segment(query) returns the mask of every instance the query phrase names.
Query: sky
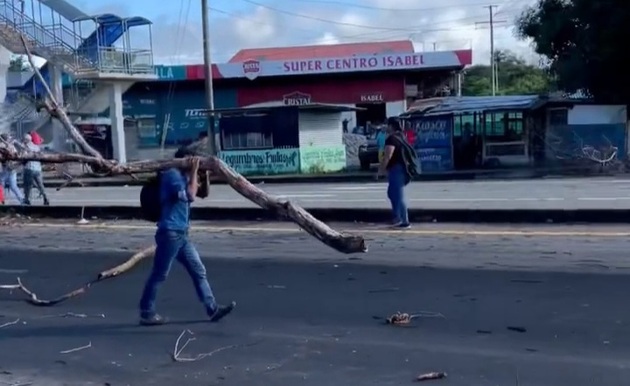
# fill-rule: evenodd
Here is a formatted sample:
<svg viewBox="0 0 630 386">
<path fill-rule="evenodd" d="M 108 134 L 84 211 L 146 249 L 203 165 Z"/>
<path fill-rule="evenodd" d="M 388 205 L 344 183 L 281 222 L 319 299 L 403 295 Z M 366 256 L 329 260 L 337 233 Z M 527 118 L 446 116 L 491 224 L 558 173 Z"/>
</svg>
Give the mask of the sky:
<svg viewBox="0 0 630 386">
<path fill-rule="evenodd" d="M 538 62 L 528 42 L 514 38 L 514 21 L 521 11 L 535 0 L 497 0 L 491 3 L 480 0 L 245 0 L 209 0 L 212 61 L 216 63 L 227 62 L 239 49 L 301 45 L 345 43 L 367 41 L 412 40 L 417 51 L 447 50 L 472 48 L 474 63 L 488 63 L 490 54 L 489 5 L 494 5 L 493 12 L 495 23 L 495 48 L 510 49 L 529 61 Z M 152 35 L 155 64 L 198 64 L 203 62 L 201 15 L 201 0 L 170 0 L 163 2 L 152 0 L 66 0 L 89 14 L 112 13 L 122 16 L 143 16 L 153 21 Z M 132 36 L 132 42 L 142 48 L 148 45 L 148 27 L 137 27 Z"/>
</svg>

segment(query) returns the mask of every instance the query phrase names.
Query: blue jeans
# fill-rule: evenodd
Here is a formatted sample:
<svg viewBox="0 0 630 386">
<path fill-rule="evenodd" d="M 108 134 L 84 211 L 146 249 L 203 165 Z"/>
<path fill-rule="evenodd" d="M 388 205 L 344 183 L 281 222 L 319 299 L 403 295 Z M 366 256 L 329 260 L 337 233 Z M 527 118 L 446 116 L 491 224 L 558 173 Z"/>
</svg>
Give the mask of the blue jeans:
<svg viewBox="0 0 630 386">
<path fill-rule="evenodd" d="M 404 190 L 407 183 L 407 176 L 403 166 L 399 164 L 390 168 L 387 173 L 388 183 L 387 195 L 391 203 L 394 221 L 396 223 L 409 224 L 408 210 L 404 195 Z"/>
<path fill-rule="evenodd" d="M 3 187 L 7 187 L 18 201 L 21 205 L 23 201 L 23 196 L 18 186 L 17 181 L 17 171 L 2 171 L 2 181 Z"/>
<path fill-rule="evenodd" d="M 140 304 L 141 318 L 150 318 L 156 314 L 155 306 L 158 288 L 160 284 L 166 280 L 174 260 L 177 259 L 186 269 L 192 280 L 198 297 L 205 306 L 207 314 L 211 315 L 216 311 L 217 307 L 216 301 L 209 283 L 207 279 L 206 270 L 194 245 L 189 241 L 187 232 L 177 231 L 158 230 L 155 236 L 156 245 L 156 249 L 152 271 L 145 285 Z"/>
</svg>

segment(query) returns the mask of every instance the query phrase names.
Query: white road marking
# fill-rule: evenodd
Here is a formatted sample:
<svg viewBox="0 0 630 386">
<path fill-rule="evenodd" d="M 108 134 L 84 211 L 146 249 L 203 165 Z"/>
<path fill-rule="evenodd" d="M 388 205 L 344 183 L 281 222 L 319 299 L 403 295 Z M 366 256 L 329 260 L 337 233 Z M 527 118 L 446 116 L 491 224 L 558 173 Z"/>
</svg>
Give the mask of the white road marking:
<svg viewBox="0 0 630 386">
<path fill-rule="evenodd" d="M 580 197 L 576 199 L 582 201 L 619 201 L 630 200 L 630 197 Z"/>
<path fill-rule="evenodd" d="M 567 199 L 561 198 L 546 198 L 542 197 L 540 198 L 411 198 L 407 200 L 410 202 L 517 202 L 564 201 Z M 282 199 L 291 199 L 296 198 L 303 202 L 337 202 L 360 203 L 387 202 L 387 197 L 377 198 L 357 198 L 351 199 L 337 198 L 333 195 L 305 195 L 299 196 L 275 196 Z M 54 203 L 60 203 L 88 204 L 111 203 L 130 203 L 139 204 L 139 199 L 134 198 L 122 199 L 99 199 L 79 198 L 75 199 L 65 198 L 54 199 Z M 246 199 L 241 197 L 226 199 L 209 199 L 200 202 L 213 203 L 250 202 Z M 579 198 L 576 200 L 591 201 L 603 201 L 626 200 L 630 198 Z"/>
</svg>

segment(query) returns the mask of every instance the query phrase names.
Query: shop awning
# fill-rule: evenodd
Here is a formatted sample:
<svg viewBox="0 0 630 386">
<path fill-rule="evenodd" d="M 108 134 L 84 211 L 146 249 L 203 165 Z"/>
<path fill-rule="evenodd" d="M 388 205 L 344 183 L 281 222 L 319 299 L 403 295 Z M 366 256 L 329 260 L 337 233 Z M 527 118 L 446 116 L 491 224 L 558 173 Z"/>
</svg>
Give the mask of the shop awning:
<svg viewBox="0 0 630 386">
<path fill-rule="evenodd" d="M 413 103 L 405 113 L 400 117 L 406 117 L 416 115 L 431 116 L 453 114 L 469 114 L 477 112 L 506 111 L 526 111 L 536 109 L 543 106 L 548 102 L 548 98 L 535 95 L 517 95 L 513 96 L 477 97 L 455 97 L 433 98 L 423 100 L 419 100 Z"/>
<path fill-rule="evenodd" d="M 344 105 L 319 103 L 315 103 L 303 105 L 291 106 L 286 105 L 282 102 L 269 102 L 271 103 L 259 104 L 252 106 L 233 108 L 216 109 L 212 110 L 208 109 L 203 111 L 209 114 L 213 113 L 218 114 L 233 114 L 237 113 L 248 114 L 258 114 L 268 112 L 272 110 L 286 108 L 296 108 L 301 111 L 339 112 L 358 111 L 367 110 L 363 108 Z"/>
</svg>

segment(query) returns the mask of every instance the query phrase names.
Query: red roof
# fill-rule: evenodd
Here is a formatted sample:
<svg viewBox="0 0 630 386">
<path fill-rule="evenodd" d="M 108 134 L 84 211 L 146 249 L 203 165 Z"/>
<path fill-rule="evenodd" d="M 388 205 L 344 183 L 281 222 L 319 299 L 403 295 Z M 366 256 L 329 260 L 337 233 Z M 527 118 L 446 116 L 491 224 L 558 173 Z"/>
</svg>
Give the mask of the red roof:
<svg viewBox="0 0 630 386">
<path fill-rule="evenodd" d="M 270 61 L 295 60 L 321 58 L 344 57 L 359 55 L 366 55 L 396 53 L 414 53 L 413 43 L 409 40 L 402 41 L 397 41 L 366 43 L 357 43 L 330 45 L 319 45 L 287 47 L 248 49 L 243 49 L 238 52 L 230 59 L 229 63 L 240 63 L 249 60 Z"/>
</svg>

